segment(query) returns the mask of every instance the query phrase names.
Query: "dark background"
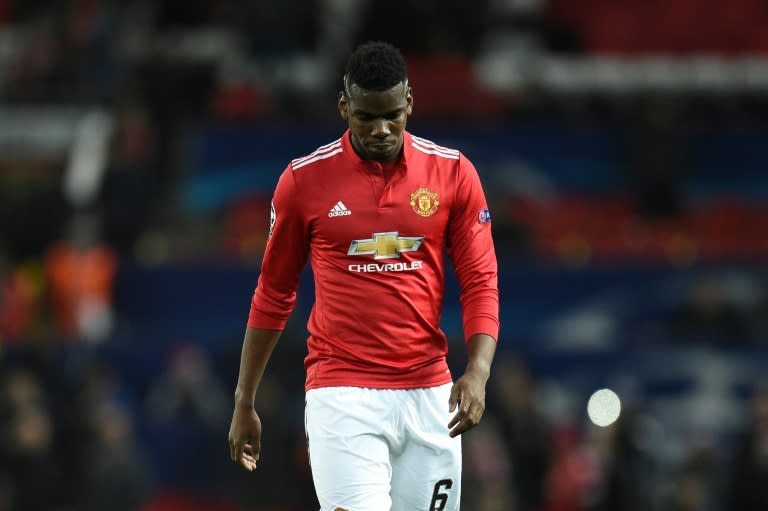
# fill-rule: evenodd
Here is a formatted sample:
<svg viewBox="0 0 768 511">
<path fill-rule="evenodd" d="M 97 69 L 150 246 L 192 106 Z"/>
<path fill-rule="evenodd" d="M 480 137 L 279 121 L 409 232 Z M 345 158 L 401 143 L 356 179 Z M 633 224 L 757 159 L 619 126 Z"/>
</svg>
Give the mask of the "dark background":
<svg viewBox="0 0 768 511">
<path fill-rule="evenodd" d="M 277 177 L 288 161 L 338 137 L 345 127 L 335 108 L 344 61 L 358 42 L 380 38 L 398 45 L 406 56 L 416 104 L 409 130 L 465 153 L 478 167 L 490 204 L 500 269 L 501 335 L 484 422 L 465 437 L 464 509 L 471 511 L 768 510 L 768 391 L 766 386 L 768 213 L 768 4 L 762 0 L 544 0 L 416 1 L 294 0 L 252 2 L 243 0 L 70 1 L 0 0 L 0 510 L 168 510 L 287 511 L 315 509 L 303 430 L 304 324 L 312 300 L 311 275 L 303 277 L 296 311 L 270 365 L 257 402 L 264 424 L 262 462 L 252 475 L 228 461 L 227 436 L 241 340 L 268 228 L 268 205 Z M 462 371 L 464 358 L 456 282 L 449 280 L 443 320 L 455 373 Z M 614 424 L 601 428 L 588 420 L 585 406 L 592 392 L 608 386 L 620 396 L 623 412 Z"/>
</svg>

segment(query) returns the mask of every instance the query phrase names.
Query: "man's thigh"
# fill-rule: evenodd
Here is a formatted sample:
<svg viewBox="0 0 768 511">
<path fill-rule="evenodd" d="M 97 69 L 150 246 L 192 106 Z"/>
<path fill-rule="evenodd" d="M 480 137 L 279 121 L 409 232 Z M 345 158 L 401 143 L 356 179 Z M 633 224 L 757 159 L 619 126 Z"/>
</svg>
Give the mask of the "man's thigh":
<svg viewBox="0 0 768 511">
<path fill-rule="evenodd" d="M 307 391 L 305 422 L 313 479 L 321 511 L 390 511 L 392 504 L 390 496 L 390 485 L 391 471 L 389 446 L 383 432 L 382 413 L 386 419 L 387 405 L 372 399 L 372 390 L 344 387 L 334 387 Z"/>
<path fill-rule="evenodd" d="M 458 511 L 460 502 L 462 461 L 461 450 L 461 437 L 453 438 L 449 437 L 447 425 L 452 414 L 448 413 L 448 403 L 451 384 L 431 389 L 420 389 L 412 391 L 413 397 L 408 406 L 410 413 L 406 414 L 404 422 L 406 439 L 403 450 L 392 459 L 392 511 L 409 511 L 413 510 L 436 511 Z"/>
</svg>

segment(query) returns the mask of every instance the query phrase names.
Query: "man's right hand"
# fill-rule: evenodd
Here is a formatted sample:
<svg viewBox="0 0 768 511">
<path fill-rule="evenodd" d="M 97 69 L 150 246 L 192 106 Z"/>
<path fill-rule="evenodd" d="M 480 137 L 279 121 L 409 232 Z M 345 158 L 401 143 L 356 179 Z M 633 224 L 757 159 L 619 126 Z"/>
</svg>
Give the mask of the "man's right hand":
<svg viewBox="0 0 768 511">
<path fill-rule="evenodd" d="M 260 419 L 258 415 L 252 406 L 243 407 L 236 405 L 233 415 L 228 437 L 231 460 L 243 466 L 247 471 L 252 471 L 256 469 L 259 458 L 262 427 Z"/>
</svg>

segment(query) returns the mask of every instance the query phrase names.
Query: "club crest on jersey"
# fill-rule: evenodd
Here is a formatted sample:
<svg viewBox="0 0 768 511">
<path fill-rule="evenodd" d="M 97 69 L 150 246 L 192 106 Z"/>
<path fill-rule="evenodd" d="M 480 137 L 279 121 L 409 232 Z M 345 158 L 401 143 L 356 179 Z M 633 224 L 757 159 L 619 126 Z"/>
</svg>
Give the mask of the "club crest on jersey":
<svg viewBox="0 0 768 511">
<path fill-rule="evenodd" d="M 436 193 L 425 187 L 422 187 L 410 194 L 410 205 L 415 213 L 423 217 L 428 217 L 434 214 L 437 210 L 440 203 L 437 193 Z"/>
</svg>

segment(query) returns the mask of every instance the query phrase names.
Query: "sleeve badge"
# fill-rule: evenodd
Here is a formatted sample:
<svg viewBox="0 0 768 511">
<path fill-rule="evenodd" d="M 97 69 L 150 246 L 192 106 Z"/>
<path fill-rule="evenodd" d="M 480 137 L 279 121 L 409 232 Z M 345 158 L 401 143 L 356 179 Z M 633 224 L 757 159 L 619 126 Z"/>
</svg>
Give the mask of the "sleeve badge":
<svg viewBox="0 0 768 511">
<path fill-rule="evenodd" d="M 478 217 L 478 223 L 480 224 L 487 223 L 491 222 L 491 219 L 490 210 L 486 208 L 487 209 L 483 209 L 479 210 Z"/>
</svg>

